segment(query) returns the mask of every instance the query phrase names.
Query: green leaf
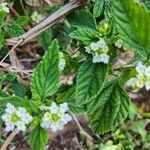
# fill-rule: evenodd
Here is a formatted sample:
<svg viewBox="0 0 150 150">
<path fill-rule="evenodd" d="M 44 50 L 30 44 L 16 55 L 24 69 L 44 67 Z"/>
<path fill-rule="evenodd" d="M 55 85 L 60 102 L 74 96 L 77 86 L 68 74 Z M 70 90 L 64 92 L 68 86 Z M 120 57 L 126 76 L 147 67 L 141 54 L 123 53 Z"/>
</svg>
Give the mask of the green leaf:
<svg viewBox="0 0 150 150">
<path fill-rule="evenodd" d="M 15 96 L 11 96 L 7 95 L 3 92 L 1 90 L 0 99 L 0 105 L 1 103 L 0 108 L 0 112 L 2 108 L 2 110 L 4 110 L 4 106 L 5 107 L 7 103 L 10 103 L 16 106 L 22 106 L 23 99 L 21 97 Z"/>
<path fill-rule="evenodd" d="M 26 16 L 21 16 L 16 19 L 18 20 L 16 20 L 12 23 L 19 25 L 19 26 L 23 26 L 28 23 L 28 17 Z"/>
<path fill-rule="evenodd" d="M 97 97 L 97 98 L 94 99 L 88 104 L 87 109 L 89 120 L 91 127 L 94 132 L 99 134 L 103 134 L 109 131 L 120 123 L 127 117 L 129 109 L 130 103 L 130 99 L 126 92 L 122 89 L 116 80 L 106 84 L 106 85 Z"/>
<path fill-rule="evenodd" d="M 84 43 L 82 44 L 88 45 L 96 39 L 97 32 L 88 28 L 78 28 L 78 29 L 71 33 L 70 36 L 75 39 L 80 41 Z"/>
<path fill-rule="evenodd" d="M 8 31 L 7 31 L 10 36 L 12 37 L 16 37 L 20 36 L 25 33 L 25 32 L 22 27 L 17 24 L 11 23 L 8 27 Z"/>
<path fill-rule="evenodd" d="M 101 64 L 102 63 L 97 64 L 93 64 L 91 59 L 85 61 L 80 67 L 77 74 L 76 92 L 75 92 L 77 100 L 78 98 L 78 103 L 83 104 L 90 102 L 91 99 L 96 97 L 100 91 L 102 89 L 105 82 L 105 80 L 107 76 L 107 65 Z"/>
<path fill-rule="evenodd" d="M 4 23 L 5 17 L 6 17 L 6 13 L 4 11 L 0 11 L 0 29 L 1 27 Z"/>
<path fill-rule="evenodd" d="M 72 26 L 84 28 L 88 28 L 94 30 L 96 30 L 97 29 L 96 24 L 96 22 L 93 16 L 90 12 L 81 10 L 79 11 L 78 11 L 74 13 L 73 13 L 70 15 L 69 16 L 68 20 Z"/>
<path fill-rule="evenodd" d="M 44 150 L 45 148 L 46 143 L 47 145 L 48 139 L 48 132 L 44 129 L 39 126 L 38 126 L 34 129 L 33 129 L 28 141 L 28 142 L 30 145 L 32 149 L 33 150 Z"/>
<path fill-rule="evenodd" d="M 4 43 L 4 33 L 0 28 L 0 49 L 3 47 Z"/>
<path fill-rule="evenodd" d="M 135 122 L 130 128 L 131 130 L 135 132 L 140 134 L 142 138 L 143 141 L 145 141 L 147 134 L 145 127 L 146 125 L 146 120 L 139 120 Z"/>
<path fill-rule="evenodd" d="M 25 87 L 20 83 L 15 75 L 10 73 L 10 74 L 7 75 L 7 80 L 10 81 L 11 84 L 15 95 L 17 96 L 24 97 L 26 92 Z"/>
<path fill-rule="evenodd" d="M 45 49 L 43 50 L 47 50 L 52 40 L 52 31 L 50 27 L 49 29 L 48 29 L 40 34 L 37 39 L 38 39 L 39 44 Z"/>
<path fill-rule="evenodd" d="M 76 98 L 75 97 L 75 86 L 74 86 L 70 88 L 66 91 L 62 93 L 61 91 L 61 93 L 57 98 L 57 102 L 59 103 L 66 102 L 68 103 L 69 109 L 70 111 L 77 114 L 86 112 L 86 108 L 85 105 L 83 105 L 79 104 Z"/>
<path fill-rule="evenodd" d="M 95 17 L 95 18 L 100 17 L 103 12 L 104 8 L 104 0 L 96 0 L 93 11 L 93 13 Z"/>
<path fill-rule="evenodd" d="M 114 21 L 116 27 L 117 27 L 119 34 L 120 32 L 121 37 L 125 43 L 127 45 L 134 50 L 134 51 L 139 53 L 140 55 L 145 57 L 150 51 L 150 12 L 148 12 L 144 6 L 144 5 L 136 3 L 135 0 L 114 0 L 112 1 L 113 5 L 113 9 Z"/>
<path fill-rule="evenodd" d="M 46 52 L 44 56 L 42 61 L 40 62 L 36 68 L 33 73 L 31 84 L 31 89 L 33 98 L 39 100 L 43 100 L 48 96 L 50 96 L 56 92 L 59 86 L 59 70 L 58 66 L 59 62 L 59 46 L 57 40 L 54 40 L 51 44 L 47 51 Z"/>
</svg>

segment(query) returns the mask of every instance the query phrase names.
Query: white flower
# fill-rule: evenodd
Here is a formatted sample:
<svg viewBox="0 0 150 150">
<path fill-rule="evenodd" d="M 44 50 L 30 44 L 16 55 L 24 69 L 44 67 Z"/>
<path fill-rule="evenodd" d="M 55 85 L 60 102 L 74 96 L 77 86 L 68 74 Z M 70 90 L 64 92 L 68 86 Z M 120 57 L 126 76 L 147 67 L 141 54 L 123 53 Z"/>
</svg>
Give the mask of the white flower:
<svg viewBox="0 0 150 150">
<path fill-rule="evenodd" d="M 1 118 L 3 119 L 1 120 L 4 120 L 6 122 L 10 122 L 12 118 L 12 116 L 11 115 L 6 113 L 7 114 L 3 114 Z"/>
<path fill-rule="evenodd" d="M 61 71 L 64 70 L 66 64 L 65 59 L 61 58 L 59 61 L 59 68 Z"/>
<path fill-rule="evenodd" d="M 42 120 L 42 121 L 40 125 L 42 128 L 46 128 L 46 129 L 50 128 L 51 122 L 49 121 L 51 120 L 47 121 L 43 119 Z"/>
<path fill-rule="evenodd" d="M 97 51 L 99 49 L 99 45 L 96 43 L 92 42 L 90 45 L 90 47 L 93 51 Z"/>
<path fill-rule="evenodd" d="M 18 117 L 23 117 L 21 116 L 27 113 L 25 112 L 27 112 L 25 108 L 21 107 L 19 107 L 17 111 L 16 112 L 16 113 Z"/>
<path fill-rule="evenodd" d="M 49 108 L 50 112 L 53 114 L 57 113 L 59 109 L 59 108 L 56 103 L 53 102 Z"/>
<path fill-rule="evenodd" d="M 120 39 L 119 39 L 115 42 L 115 46 L 119 48 L 119 49 L 123 47 L 123 41 Z"/>
<path fill-rule="evenodd" d="M 23 131 L 23 133 L 26 129 L 25 123 L 21 121 L 17 121 L 15 124 L 17 128 L 18 131 Z"/>
<path fill-rule="evenodd" d="M 60 105 L 59 111 L 64 113 L 64 112 L 68 111 L 69 107 L 68 109 L 68 105 L 65 101 L 65 103 L 61 104 Z"/>
<path fill-rule="evenodd" d="M 110 58 L 109 55 L 108 55 L 104 53 L 100 55 L 100 62 L 102 62 L 106 64 L 108 63 Z"/>
<path fill-rule="evenodd" d="M 13 114 L 15 112 L 15 108 L 14 105 L 13 105 L 9 103 L 7 103 L 6 107 L 5 112 L 9 114 Z"/>
<path fill-rule="evenodd" d="M 13 131 L 15 126 L 14 125 L 12 122 L 6 122 L 5 124 L 6 128 L 5 126 L 5 131 L 8 132 Z"/>
<path fill-rule="evenodd" d="M 29 113 L 24 113 L 26 114 L 22 115 L 21 119 L 25 124 L 29 124 L 33 119 L 32 115 L 31 117 Z"/>
<path fill-rule="evenodd" d="M 146 66 L 141 63 L 143 62 L 139 62 L 136 67 L 136 69 L 137 73 L 141 74 L 145 73 L 146 67 Z"/>
<path fill-rule="evenodd" d="M 97 63 L 100 62 L 100 56 L 94 56 L 92 60 L 93 63 Z"/>
<path fill-rule="evenodd" d="M 145 85 L 145 87 L 147 91 L 150 90 L 150 81 L 147 81 Z"/>
<path fill-rule="evenodd" d="M 131 78 L 131 79 L 127 81 L 127 86 L 135 87 L 137 83 L 137 78 Z"/>
<path fill-rule="evenodd" d="M 90 47 L 85 47 L 85 51 L 90 54 L 91 52 L 91 51 Z"/>
<path fill-rule="evenodd" d="M 44 115 L 44 120 L 47 121 L 51 119 L 52 117 L 51 113 L 50 112 L 46 112 Z"/>
<path fill-rule="evenodd" d="M 98 47 L 101 48 L 105 48 L 107 45 L 104 39 L 102 37 L 97 43 Z"/>
<path fill-rule="evenodd" d="M 39 12 L 35 11 L 31 16 L 31 18 L 34 22 L 38 23 L 42 21 L 44 17 L 41 15 L 37 13 Z"/>
<path fill-rule="evenodd" d="M 144 81 L 142 80 L 137 80 L 136 86 L 139 88 L 142 88 L 144 85 Z"/>
<path fill-rule="evenodd" d="M 55 132 L 59 130 L 58 125 L 57 123 L 52 123 L 50 126 L 51 130 L 54 132 Z M 60 131 L 62 129 L 61 127 Z"/>
<path fill-rule="evenodd" d="M 2 9 L 4 12 L 9 13 L 10 11 L 9 10 L 8 3 L 6 2 L 2 3 L 1 2 Z"/>
<path fill-rule="evenodd" d="M 47 106 L 41 105 L 40 108 L 40 110 L 48 110 L 50 108 Z"/>
<path fill-rule="evenodd" d="M 5 114 L 2 115 L 2 119 L 5 123 L 6 127 L 6 131 L 11 131 L 15 129 L 13 128 L 17 128 L 20 131 L 24 131 L 26 130 L 26 126 L 25 125 L 29 124 L 33 119 L 31 115 L 29 114 L 25 108 L 21 107 L 15 108 L 15 106 L 9 103 L 7 103 L 5 111 Z"/>
<path fill-rule="evenodd" d="M 150 77 L 150 66 L 148 66 L 145 70 L 145 72 L 146 76 Z"/>
<path fill-rule="evenodd" d="M 64 113 L 70 108 L 68 108 L 68 104 L 66 102 L 62 104 L 59 105 L 59 106 L 55 103 L 54 102 L 50 105 L 52 106 L 49 106 L 49 110 L 45 110 L 46 112 L 44 114 L 43 118 L 41 120 L 41 127 L 43 128 L 47 128 L 45 129 L 49 128 L 54 132 L 58 131 L 59 130 L 63 129 L 64 125 L 73 119 L 72 118 L 68 113 Z"/>
<path fill-rule="evenodd" d="M 65 124 L 66 124 L 73 119 L 72 118 L 69 114 L 65 114 L 61 117 L 61 121 Z"/>
</svg>

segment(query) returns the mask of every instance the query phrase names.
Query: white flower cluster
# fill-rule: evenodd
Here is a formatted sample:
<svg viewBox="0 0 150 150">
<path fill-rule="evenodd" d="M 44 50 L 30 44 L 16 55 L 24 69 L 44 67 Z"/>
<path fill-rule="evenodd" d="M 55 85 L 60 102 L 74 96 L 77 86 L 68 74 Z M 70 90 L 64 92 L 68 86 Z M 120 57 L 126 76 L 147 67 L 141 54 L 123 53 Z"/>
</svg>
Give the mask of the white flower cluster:
<svg viewBox="0 0 150 150">
<path fill-rule="evenodd" d="M 150 66 L 146 67 L 148 66 L 143 65 L 143 63 L 141 62 L 139 62 L 136 67 L 136 69 L 135 67 L 137 73 L 136 77 L 132 78 L 131 79 L 127 81 L 127 85 L 135 89 L 139 89 L 145 86 L 146 90 L 150 90 Z"/>
<path fill-rule="evenodd" d="M 36 11 L 31 15 L 31 19 L 35 22 L 38 23 L 42 21 L 44 18 L 40 13 L 39 15 L 37 11 Z"/>
<path fill-rule="evenodd" d="M 59 54 L 59 68 L 62 72 L 64 70 L 66 63 L 66 62 L 64 58 L 64 55 L 61 51 Z"/>
<path fill-rule="evenodd" d="M 9 10 L 8 3 L 6 2 L 4 2 L 0 4 L 0 10 L 5 11 L 3 12 L 9 13 L 10 11 Z"/>
<path fill-rule="evenodd" d="M 84 48 L 87 50 L 84 50 L 88 53 L 93 55 L 93 59 L 92 62 L 95 63 L 99 63 L 101 62 L 106 64 L 108 63 L 110 58 L 108 54 L 107 54 L 109 50 L 109 49 L 104 39 L 102 37 L 98 42 L 94 43 L 93 41 L 90 45 L 90 46 Z"/>
<path fill-rule="evenodd" d="M 49 106 L 41 106 L 40 108 L 43 112 L 44 110 L 44 115 L 41 122 L 41 127 L 43 128 L 47 128 L 45 129 L 49 128 L 54 132 L 58 131 L 59 130 L 63 129 L 64 125 L 68 123 L 68 122 L 72 120 L 72 117 L 67 113 L 64 112 L 68 111 L 68 106 L 66 102 L 62 104 L 59 105 L 59 106 L 55 103 L 54 102 Z"/>
<path fill-rule="evenodd" d="M 25 131 L 26 129 L 26 125 L 28 125 L 33 119 L 32 117 L 27 111 L 24 107 L 21 107 L 15 108 L 15 106 L 9 103 L 7 103 L 6 107 L 5 112 L 2 116 L 2 119 L 5 123 L 6 127 L 5 129 L 7 132 L 12 131 L 16 128 L 19 131 Z"/>
</svg>

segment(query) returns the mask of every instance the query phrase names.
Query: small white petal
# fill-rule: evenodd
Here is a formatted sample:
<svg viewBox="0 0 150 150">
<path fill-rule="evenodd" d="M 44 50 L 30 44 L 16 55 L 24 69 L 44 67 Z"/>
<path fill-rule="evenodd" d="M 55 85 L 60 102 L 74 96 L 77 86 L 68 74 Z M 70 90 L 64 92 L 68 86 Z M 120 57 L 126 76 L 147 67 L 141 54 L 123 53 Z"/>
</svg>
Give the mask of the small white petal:
<svg viewBox="0 0 150 150">
<path fill-rule="evenodd" d="M 21 121 L 17 121 L 15 124 L 17 128 L 19 131 L 23 131 L 23 133 L 26 129 L 25 123 Z"/>
<path fill-rule="evenodd" d="M 99 45 L 96 43 L 92 42 L 90 45 L 90 47 L 93 51 L 97 51 L 99 49 Z"/>
<path fill-rule="evenodd" d="M 100 48 L 105 48 L 107 45 L 104 39 L 102 38 L 97 42 L 97 46 Z"/>
<path fill-rule="evenodd" d="M 69 107 L 68 109 L 68 105 L 65 101 L 63 104 L 60 104 L 60 109 L 59 110 L 60 112 L 64 112 L 68 111 Z"/>
<path fill-rule="evenodd" d="M 145 72 L 146 76 L 150 77 L 150 66 L 148 66 L 145 70 Z"/>
<path fill-rule="evenodd" d="M 106 64 L 108 63 L 110 58 L 109 55 L 108 55 L 104 53 L 100 55 L 100 62 L 102 62 Z"/>
<path fill-rule="evenodd" d="M 6 127 L 5 128 L 6 132 L 13 131 L 15 126 L 14 125 L 12 122 L 9 122 L 5 123 Z"/>
<path fill-rule="evenodd" d="M 54 114 L 58 112 L 59 108 L 56 103 L 53 102 L 49 108 L 49 110 L 50 110 L 52 114 Z"/>
<path fill-rule="evenodd" d="M 147 91 L 150 90 L 150 81 L 146 82 L 146 83 L 145 87 Z"/>
<path fill-rule="evenodd" d="M 65 124 L 66 124 L 73 119 L 72 118 L 69 114 L 65 114 L 61 117 L 61 121 Z"/>
<path fill-rule="evenodd" d="M 63 59 L 61 58 L 59 62 L 59 68 L 61 71 L 64 70 L 66 64 L 65 59 Z"/>
<path fill-rule="evenodd" d="M 137 82 L 137 78 L 131 78 L 131 79 L 127 81 L 127 86 L 131 87 L 129 86 L 134 87 L 135 87 Z"/>
<path fill-rule="evenodd" d="M 7 114 L 3 114 L 2 117 L 1 117 L 4 122 L 10 122 L 12 117 L 11 115 L 6 113 Z"/>
<path fill-rule="evenodd" d="M 16 110 L 14 106 L 15 105 L 10 104 L 12 103 L 7 103 L 6 107 L 5 112 L 9 114 L 13 114 Z"/>
<path fill-rule="evenodd" d="M 85 47 L 85 51 L 90 54 L 91 52 L 91 51 L 90 47 Z"/>
<path fill-rule="evenodd" d="M 137 73 L 141 74 L 145 73 L 146 68 L 145 64 L 144 66 L 142 62 L 139 62 L 136 67 L 136 69 Z"/>
</svg>

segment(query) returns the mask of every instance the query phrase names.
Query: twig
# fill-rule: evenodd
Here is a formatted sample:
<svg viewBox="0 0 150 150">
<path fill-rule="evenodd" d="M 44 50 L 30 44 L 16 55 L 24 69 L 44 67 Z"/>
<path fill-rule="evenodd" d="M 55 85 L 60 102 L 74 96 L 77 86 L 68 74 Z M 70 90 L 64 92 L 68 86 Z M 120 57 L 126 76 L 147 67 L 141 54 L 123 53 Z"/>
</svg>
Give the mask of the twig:
<svg viewBox="0 0 150 150">
<path fill-rule="evenodd" d="M 91 136 L 83 129 L 75 115 L 72 114 L 73 118 L 77 125 L 79 129 L 81 134 L 86 137 L 91 141 L 93 141 L 94 140 L 92 136 Z"/>
<path fill-rule="evenodd" d="M 16 130 L 14 131 L 9 135 L 0 149 L 1 150 L 6 150 L 8 146 L 14 138 L 18 133 L 18 131 Z"/>
<path fill-rule="evenodd" d="M 0 62 L 0 64 L 3 63 L 3 62 L 9 55 L 22 41 L 22 39 L 20 39 L 13 47 L 6 55 Z"/>
<path fill-rule="evenodd" d="M 57 11 L 47 18 L 43 20 L 43 21 L 33 28 L 21 36 L 16 38 L 8 39 L 6 41 L 6 45 L 14 45 L 19 42 L 18 41 L 22 40 L 20 44 L 22 45 L 29 41 L 30 40 L 34 38 L 42 32 L 46 30 L 46 29 L 50 27 L 60 20 L 60 19 L 68 14 L 74 10 L 80 7 L 85 5 L 86 0 L 74 0 L 70 2 L 62 7 Z"/>
<path fill-rule="evenodd" d="M 23 70 L 17 67 L 12 66 L 9 64 L 5 63 L 1 63 L 0 66 L 6 69 L 9 68 L 8 69 L 8 71 L 18 73 L 23 73 L 27 75 L 31 76 L 31 72 L 32 74 L 33 70 Z M 6 70 L 6 71 L 7 71 L 7 70 Z"/>
</svg>

